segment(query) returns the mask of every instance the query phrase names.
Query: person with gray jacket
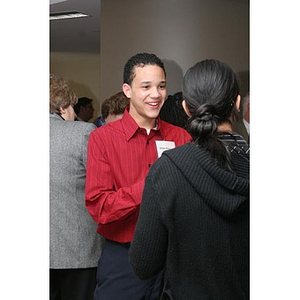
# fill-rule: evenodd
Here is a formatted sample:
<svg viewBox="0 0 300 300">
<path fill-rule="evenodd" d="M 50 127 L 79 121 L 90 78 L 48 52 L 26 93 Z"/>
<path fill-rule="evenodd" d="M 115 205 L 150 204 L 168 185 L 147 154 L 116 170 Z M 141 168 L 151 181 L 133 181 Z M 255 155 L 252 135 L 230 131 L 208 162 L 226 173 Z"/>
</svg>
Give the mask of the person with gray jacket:
<svg viewBox="0 0 300 300">
<path fill-rule="evenodd" d="M 50 74 L 50 300 L 58 300 L 89 300 L 93 299 L 93 294 L 96 284 L 96 276 L 98 260 L 101 253 L 101 237 L 96 232 L 97 225 L 90 216 L 85 207 L 84 196 L 86 172 L 87 146 L 89 135 L 96 127 L 90 123 L 74 121 L 76 115 L 73 108 L 77 101 L 77 97 L 66 80 Z"/>
</svg>

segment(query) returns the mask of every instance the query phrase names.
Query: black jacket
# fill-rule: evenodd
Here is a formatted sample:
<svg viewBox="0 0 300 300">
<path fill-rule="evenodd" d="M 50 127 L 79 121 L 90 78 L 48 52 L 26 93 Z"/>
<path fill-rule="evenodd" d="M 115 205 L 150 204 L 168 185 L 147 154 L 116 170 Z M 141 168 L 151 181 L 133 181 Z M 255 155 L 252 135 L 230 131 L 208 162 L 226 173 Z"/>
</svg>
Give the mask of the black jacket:
<svg viewBox="0 0 300 300">
<path fill-rule="evenodd" d="M 130 250 L 130 261 L 136 275 L 142 279 L 150 278 L 164 268 L 165 288 L 172 296 L 163 299 L 177 299 L 181 300 L 208 299 L 249 299 L 249 152 L 238 153 L 233 151 L 232 156 L 235 172 L 229 172 L 216 165 L 207 152 L 194 144 L 190 143 L 162 153 L 162 157 L 152 166 L 146 180 L 139 217 L 133 241 Z"/>
</svg>

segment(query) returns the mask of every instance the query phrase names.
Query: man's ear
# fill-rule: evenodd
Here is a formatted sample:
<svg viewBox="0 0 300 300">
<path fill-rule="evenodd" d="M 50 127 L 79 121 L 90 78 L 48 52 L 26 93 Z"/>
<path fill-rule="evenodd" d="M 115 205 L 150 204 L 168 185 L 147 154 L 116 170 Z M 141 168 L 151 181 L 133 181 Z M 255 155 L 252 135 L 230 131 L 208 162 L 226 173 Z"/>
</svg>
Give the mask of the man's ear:
<svg viewBox="0 0 300 300">
<path fill-rule="evenodd" d="M 238 112 L 240 112 L 240 109 L 241 97 L 242 96 L 238 95 L 235 102 L 236 107 Z"/>
<path fill-rule="evenodd" d="M 122 87 L 123 91 L 126 96 L 126 97 L 130 99 L 131 97 L 131 88 L 129 84 L 125 83 L 122 85 Z"/>
<path fill-rule="evenodd" d="M 186 103 L 186 102 L 183 98 L 182 105 L 182 106 L 184 110 L 188 117 L 191 117 L 191 114 L 188 109 Z"/>
</svg>

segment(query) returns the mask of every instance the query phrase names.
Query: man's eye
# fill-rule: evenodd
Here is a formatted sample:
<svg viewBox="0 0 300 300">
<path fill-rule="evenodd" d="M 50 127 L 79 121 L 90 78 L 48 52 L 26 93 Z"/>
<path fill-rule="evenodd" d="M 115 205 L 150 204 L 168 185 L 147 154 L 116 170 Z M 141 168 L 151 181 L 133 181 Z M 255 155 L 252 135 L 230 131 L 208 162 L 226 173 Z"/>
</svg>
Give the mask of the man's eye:
<svg viewBox="0 0 300 300">
<path fill-rule="evenodd" d="M 142 86 L 143 89 L 148 89 L 149 88 L 148 84 L 147 86 Z"/>
<path fill-rule="evenodd" d="M 166 87 L 166 85 L 160 85 L 159 88 L 161 89 L 165 89 Z"/>
</svg>

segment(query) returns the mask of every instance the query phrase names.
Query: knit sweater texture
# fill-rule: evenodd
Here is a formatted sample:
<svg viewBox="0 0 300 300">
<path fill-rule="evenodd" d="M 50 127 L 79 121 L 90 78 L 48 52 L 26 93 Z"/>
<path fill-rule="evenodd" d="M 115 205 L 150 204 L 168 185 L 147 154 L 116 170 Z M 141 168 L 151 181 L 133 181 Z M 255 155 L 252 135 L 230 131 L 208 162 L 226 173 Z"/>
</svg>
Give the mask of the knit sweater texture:
<svg viewBox="0 0 300 300">
<path fill-rule="evenodd" d="M 212 159 L 209 153 L 192 142 L 174 149 L 164 152 L 161 158 L 157 160 L 150 170 L 146 179 L 138 222 L 129 253 L 131 264 L 136 275 L 142 279 L 147 279 L 164 269 L 164 292 L 160 299 L 192 300 L 207 299 L 220 299 L 233 300 L 249 299 L 249 151 L 238 152 L 232 150 L 231 155 L 235 172 L 230 172 L 218 166 Z"/>
</svg>

